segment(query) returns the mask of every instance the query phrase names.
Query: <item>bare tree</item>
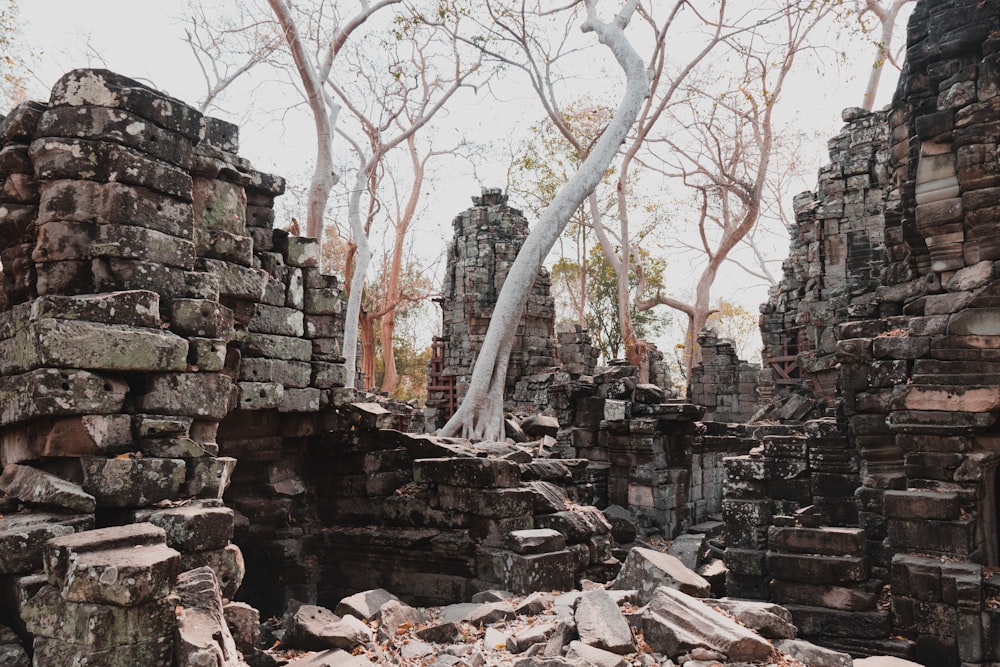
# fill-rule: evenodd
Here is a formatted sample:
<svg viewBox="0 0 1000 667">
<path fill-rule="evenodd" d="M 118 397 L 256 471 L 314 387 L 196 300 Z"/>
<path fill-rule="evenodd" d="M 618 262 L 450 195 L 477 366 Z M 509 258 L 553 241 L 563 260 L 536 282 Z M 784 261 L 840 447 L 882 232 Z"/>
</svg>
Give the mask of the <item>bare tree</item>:
<svg viewBox="0 0 1000 667">
<path fill-rule="evenodd" d="M 477 55 L 471 63 L 464 63 L 456 42 L 447 45 L 448 55 L 434 53 L 437 41 L 444 33 L 417 17 L 404 40 L 396 40 L 394 48 L 384 43 L 390 57 L 388 62 L 374 68 L 370 66 L 371 54 L 357 51 L 344 63 L 352 72 L 354 81 L 363 82 L 359 88 L 349 88 L 329 77 L 328 84 L 358 127 L 358 137 L 339 126 L 336 132 L 350 145 L 359 160 L 353 184 L 348 193 L 348 214 L 352 232 L 353 262 L 348 262 L 347 303 L 343 352 L 347 365 L 348 386 L 354 386 L 354 371 L 358 341 L 358 328 L 364 284 L 372 253 L 369 241 L 370 230 L 381 205 L 378 197 L 376 172 L 388 154 L 424 128 L 479 68 L 482 59 Z M 409 226 L 409 219 L 402 229 L 404 239 Z M 367 199 L 366 213 L 362 215 L 362 205 Z M 442 56 L 448 68 L 440 67 Z M 456 12 L 453 20 L 460 20 Z"/>
<path fill-rule="evenodd" d="M 696 344 L 697 336 L 711 314 L 711 292 L 719 271 L 737 245 L 744 241 L 760 220 L 770 179 L 775 177 L 772 169 L 777 131 L 774 113 L 797 56 L 808 47 L 810 35 L 831 12 L 828 8 L 813 9 L 793 6 L 785 12 L 780 23 L 780 34 L 764 36 L 749 32 L 726 39 L 740 74 L 706 105 L 676 106 L 671 111 L 671 131 L 658 136 L 650 148 L 663 148 L 642 157 L 645 165 L 681 182 L 692 194 L 695 204 L 693 214 L 705 263 L 697 277 L 693 298 L 685 301 L 660 291 L 639 305 L 646 310 L 662 303 L 687 315 L 685 367 L 687 377 L 699 357 Z M 709 83 L 703 79 L 692 93 L 702 93 Z"/>
<path fill-rule="evenodd" d="M 380 10 L 399 3 L 403 0 L 381 0 L 373 4 L 362 0 L 360 10 L 352 16 L 344 16 L 334 13 L 327 15 L 329 7 L 322 5 L 309 15 L 314 22 L 315 29 L 310 35 L 330 35 L 316 44 L 316 57 L 311 57 L 289 0 L 267 0 L 278 22 L 290 53 L 314 122 L 317 142 L 317 150 L 313 174 L 310 185 L 305 229 L 308 236 L 322 240 L 325 213 L 331 190 L 340 179 L 333 169 L 333 139 L 341 106 L 325 87 L 333 69 L 334 62 L 351 35 Z M 323 32 L 322 25 L 325 20 L 334 25 L 332 31 Z"/>
<path fill-rule="evenodd" d="M 905 6 L 915 2 L 915 0 L 862 0 L 857 0 L 861 6 L 857 14 L 862 30 L 866 33 L 874 32 L 875 28 L 865 21 L 869 13 L 875 16 L 878 22 L 878 27 L 879 36 L 875 43 L 876 52 L 869 77 L 863 97 L 861 106 L 866 109 L 871 110 L 878 91 L 885 64 L 888 62 L 898 70 L 900 66 L 892 49 L 896 28 L 896 23 L 900 13 Z"/>
<path fill-rule="evenodd" d="M 626 87 L 614 116 L 573 177 L 560 188 L 529 234 L 513 263 L 500 291 L 491 321 L 475 364 L 467 393 L 457 411 L 441 430 L 442 435 L 460 435 L 477 440 L 498 439 L 502 432 L 504 388 L 509 360 L 519 322 L 523 314 L 531 287 L 546 257 L 574 213 L 594 190 L 631 129 L 649 92 L 649 81 L 644 63 L 625 33 L 625 29 L 636 12 L 639 0 L 627 0 L 612 20 L 606 22 L 598 17 L 597 0 L 576 0 L 567 6 L 570 10 L 582 5 L 586 11 L 586 17 L 581 27 L 585 33 L 594 32 L 600 43 L 609 49 L 626 76 Z"/>
<path fill-rule="evenodd" d="M 197 62 L 205 83 L 205 93 L 198 104 L 198 110 L 204 113 L 214 106 L 218 106 L 217 100 L 235 81 L 259 65 L 269 62 L 274 54 L 280 49 L 284 41 L 273 20 L 242 4 L 226 8 L 226 12 L 210 15 L 203 4 L 189 1 L 185 28 L 186 40 Z"/>
</svg>

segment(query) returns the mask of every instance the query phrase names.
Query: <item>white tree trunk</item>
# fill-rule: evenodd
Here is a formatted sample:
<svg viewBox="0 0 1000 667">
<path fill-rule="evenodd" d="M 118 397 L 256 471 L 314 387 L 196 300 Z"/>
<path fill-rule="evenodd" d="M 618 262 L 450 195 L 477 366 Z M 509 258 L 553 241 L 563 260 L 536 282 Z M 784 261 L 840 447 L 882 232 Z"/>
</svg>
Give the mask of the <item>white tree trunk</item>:
<svg viewBox="0 0 1000 667">
<path fill-rule="evenodd" d="M 357 353 L 360 311 L 365 278 L 371 257 L 371 251 L 365 226 L 361 219 L 360 206 L 361 197 L 364 192 L 372 169 L 375 164 L 375 159 L 364 160 L 356 175 L 354 186 L 349 195 L 349 219 L 356 250 L 345 317 L 343 351 L 345 359 L 346 387 L 356 388 L 357 366 Z"/>
<path fill-rule="evenodd" d="M 509 357 L 531 288 L 546 257 L 574 213 L 596 187 L 630 131 L 649 92 L 649 83 L 644 63 L 624 34 L 624 29 L 636 7 L 638 0 L 629 0 L 612 22 L 597 20 L 593 0 L 586 0 L 588 17 L 581 29 L 596 32 L 600 42 L 609 48 L 626 74 L 626 91 L 613 119 L 577 172 L 557 193 L 529 234 L 515 260 L 501 289 L 489 327 L 475 365 L 467 394 L 456 413 L 441 430 L 442 435 L 464 437 L 477 440 L 498 440 L 502 436 L 504 388 Z"/>
</svg>

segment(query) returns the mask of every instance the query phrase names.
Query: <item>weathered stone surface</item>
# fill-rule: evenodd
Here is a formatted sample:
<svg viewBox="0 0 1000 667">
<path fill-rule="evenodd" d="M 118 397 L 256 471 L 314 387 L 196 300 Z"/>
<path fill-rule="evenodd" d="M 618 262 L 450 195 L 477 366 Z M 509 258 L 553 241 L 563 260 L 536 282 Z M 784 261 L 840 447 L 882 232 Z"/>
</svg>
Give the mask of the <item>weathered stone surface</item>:
<svg viewBox="0 0 1000 667">
<path fill-rule="evenodd" d="M 711 589 L 710 584 L 691 570 L 687 569 L 679 559 L 664 553 L 640 547 L 636 547 L 630 550 L 620 572 L 608 588 L 618 590 L 637 590 L 640 600 L 644 603 L 649 601 L 659 587 L 664 586 L 675 588 L 683 593 L 699 597 L 708 597 Z"/>
<path fill-rule="evenodd" d="M 146 413 L 190 416 L 221 420 L 229 412 L 229 403 L 232 381 L 226 375 L 207 373 L 167 373 L 152 375 L 146 383 L 146 391 L 138 396 L 137 408 Z"/>
<path fill-rule="evenodd" d="M 583 593 L 575 609 L 574 617 L 581 643 L 619 654 L 632 653 L 636 647 L 635 639 L 628 624 L 615 601 L 606 591 L 599 589 Z"/>
<path fill-rule="evenodd" d="M 177 619 L 176 661 L 178 665 L 194 667 L 200 665 L 213 665 L 219 667 L 235 667 L 246 664 L 237 651 L 237 646 L 224 617 L 221 592 L 213 571 L 206 566 L 181 573 L 177 579 L 175 591 L 178 598 Z"/>
<path fill-rule="evenodd" d="M 385 641 L 397 637 L 397 630 L 404 629 L 427 623 L 430 618 L 429 614 L 423 610 L 412 607 L 394 599 L 389 599 L 374 612 L 379 621 L 378 632 L 379 641 Z M 459 633 L 457 625 L 453 623 L 444 623 L 428 626 L 417 633 L 422 640 L 440 643 L 453 642 Z M 362 602 L 359 606 L 366 607 L 366 603 Z"/>
<path fill-rule="evenodd" d="M 220 499 L 228 486 L 237 462 L 235 458 L 222 456 L 208 456 L 187 461 L 187 475 L 184 487 L 185 494 L 204 498 L 215 498 Z"/>
<path fill-rule="evenodd" d="M 242 552 L 236 544 L 230 544 L 221 549 L 196 552 L 181 553 L 180 569 L 184 571 L 205 566 L 210 567 L 215 573 L 224 598 L 229 599 L 233 598 L 241 585 L 246 573 L 246 567 Z"/>
<path fill-rule="evenodd" d="M 587 644 L 581 641 L 574 641 L 569 644 L 566 654 L 566 658 L 574 664 L 592 665 L 594 667 L 625 667 L 629 664 L 627 660 L 616 654 Z"/>
<path fill-rule="evenodd" d="M 122 458 L 108 459 L 101 457 L 85 457 L 80 460 L 83 476 L 82 489 L 93 495 L 99 507 L 144 507 L 163 500 L 176 498 L 181 484 L 184 480 L 186 469 L 184 461 L 179 459 L 153 458 Z"/>
<path fill-rule="evenodd" d="M 13 339 L 13 355 L 3 367 L 9 372 L 21 372 L 39 367 L 76 368 L 102 371 L 183 371 L 187 364 L 188 342 L 184 339 L 170 332 L 68 320 L 44 319 L 30 324 Z M 73 341 L 73 345 L 67 345 L 67 341 Z"/>
<path fill-rule="evenodd" d="M 67 73 L 57 81 L 53 88 L 50 103 L 51 107 L 68 106 L 100 106 L 129 111 L 166 129 L 180 134 L 195 143 L 201 136 L 202 115 L 192 108 L 177 100 L 151 89 L 136 81 L 106 70 L 92 69 L 78 69 Z"/>
<path fill-rule="evenodd" d="M 285 623 L 286 630 L 284 642 L 288 647 L 310 650 L 319 650 L 334 648 L 350 650 L 359 645 L 371 640 L 371 632 L 366 625 L 353 616 L 349 615 L 341 617 L 325 608 L 312 605 L 302 605 L 288 616 Z"/>
<path fill-rule="evenodd" d="M 520 482 L 520 469 L 517 464 L 505 460 L 485 458 L 452 458 L 450 459 L 419 459 L 414 461 L 414 481 L 420 483 L 432 483 L 481 488 L 497 487 L 502 488 L 517 486 Z"/>
<path fill-rule="evenodd" d="M 260 635 L 260 615 L 258 610 L 243 602 L 228 602 L 223 608 L 224 619 L 234 639 L 237 649 L 245 655 L 250 654 Z"/>
<path fill-rule="evenodd" d="M 781 639 L 774 642 L 775 648 L 792 657 L 812 667 L 852 667 L 856 664 L 849 654 L 827 649 L 802 640 L 788 639 Z"/>
<path fill-rule="evenodd" d="M 39 570 L 42 566 L 42 548 L 46 541 L 52 538 L 92 529 L 94 525 L 94 517 L 88 514 L 80 515 L 52 514 L 37 512 L 21 512 L 0 517 L 0 573 L 7 574 L 29 573 Z"/>
<path fill-rule="evenodd" d="M 18 636 L 9 628 L 5 626 L 0 626 L 0 663 L 6 667 L 30 667 L 31 661 Z"/>
<path fill-rule="evenodd" d="M 677 649 L 689 649 L 701 646 L 720 652 L 733 661 L 753 661 L 766 659 L 772 651 L 770 643 L 735 622 L 728 617 L 715 611 L 698 599 L 671 588 L 659 587 L 653 595 L 648 608 L 643 615 L 643 628 L 646 641 L 654 651 L 675 656 Z"/>
<path fill-rule="evenodd" d="M 0 477 L 0 489 L 10 497 L 16 498 L 26 504 L 57 508 L 72 512 L 86 514 L 94 512 L 96 505 L 95 498 L 78 485 L 32 467 L 12 463 L 4 467 L 3 473 Z"/>
<path fill-rule="evenodd" d="M 134 520 L 140 522 L 149 522 L 164 529 L 168 546 L 182 552 L 196 552 L 223 548 L 232 540 L 234 519 L 233 510 L 213 501 L 196 501 L 189 505 L 155 510 L 150 509 L 135 511 Z"/>
<path fill-rule="evenodd" d="M 743 625 L 770 639 L 792 639 L 796 636 L 797 630 L 793 623 L 791 614 L 781 606 L 772 603 L 726 598 L 722 598 L 714 601 L 712 605 L 721 609 L 731 615 Z"/>
<path fill-rule="evenodd" d="M 341 600 L 334 611 L 336 615 L 343 616 L 348 614 L 363 620 L 372 620 L 378 613 L 382 606 L 391 601 L 399 601 L 396 596 L 381 588 L 356 593 Z"/>
<path fill-rule="evenodd" d="M 59 590 L 64 599 L 74 602 L 91 602 L 129 607 L 162 598 L 168 594 L 174 582 L 179 567 L 179 554 L 165 545 L 165 532 L 152 524 L 133 524 L 125 526 L 88 531 L 52 539 L 45 545 L 44 562 L 49 584 Z"/>
<path fill-rule="evenodd" d="M 768 531 L 768 543 L 770 548 L 775 551 L 810 554 L 851 555 L 864 553 L 866 534 L 861 529 L 830 527 L 813 528 L 795 527 L 771 527 Z"/>
<path fill-rule="evenodd" d="M 508 535 L 508 547 L 513 551 L 520 554 L 544 553 L 562 550 L 566 548 L 566 540 L 563 534 L 555 530 L 540 528 L 541 529 L 519 530 L 511 531 Z"/>
<path fill-rule="evenodd" d="M 148 665 L 152 667 L 173 667 L 174 641 L 173 635 L 99 650 L 92 650 L 83 645 L 43 637 L 36 638 L 33 645 L 35 665 L 86 665 L 94 667 L 126 667 L 132 665 Z"/>
<path fill-rule="evenodd" d="M 441 621 L 454 623 L 467 622 L 474 625 L 494 623 L 503 620 L 513 619 L 516 615 L 514 609 L 508 601 L 487 603 L 459 603 L 446 606 L 441 609 L 439 616 Z"/>
<path fill-rule="evenodd" d="M 42 416 L 54 416 L 115 413 L 121 411 L 128 385 L 117 379 L 80 370 L 39 369 L 18 375 L 0 377 L 0 425 L 7 425 Z"/>
<path fill-rule="evenodd" d="M 4 465 L 45 457 L 63 456 L 70 457 L 90 455 L 114 455 L 133 449 L 133 439 L 130 415 L 88 415 L 58 419 L 40 420 L 4 430 L 0 435 L 0 459 Z"/>
</svg>

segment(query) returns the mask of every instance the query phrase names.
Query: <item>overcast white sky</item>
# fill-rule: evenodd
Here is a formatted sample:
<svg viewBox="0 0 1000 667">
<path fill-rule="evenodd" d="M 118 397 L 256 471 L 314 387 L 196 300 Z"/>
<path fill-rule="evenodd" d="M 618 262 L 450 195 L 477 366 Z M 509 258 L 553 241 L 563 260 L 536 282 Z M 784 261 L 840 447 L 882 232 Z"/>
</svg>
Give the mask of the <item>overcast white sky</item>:
<svg viewBox="0 0 1000 667">
<path fill-rule="evenodd" d="M 204 83 L 196 62 L 184 40 L 184 3 L 180 0 L 21 0 L 22 40 L 36 55 L 31 94 L 44 99 L 55 80 L 68 70 L 79 67 L 104 67 L 141 80 L 193 104 L 204 95 Z M 273 116 L 262 122 L 254 110 L 280 108 L 286 101 L 265 98 L 251 88 L 229 95 L 224 105 L 230 114 L 226 119 L 241 122 L 241 154 L 251 160 L 257 168 L 286 176 L 292 182 L 305 180 L 314 148 L 308 115 L 292 115 L 276 121 Z M 815 187 L 815 172 L 826 160 L 825 139 L 839 128 L 841 108 L 858 104 L 870 64 L 870 54 L 860 52 L 857 62 L 838 67 L 829 62 L 823 78 L 805 71 L 789 92 L 784 111 L 800 127 L 816 132 L 815 169 L 810 169 L 804 187 Z M 469 196 L 479 193 L 477 174 L 485 186 L 503 186 L 507 165 L 499 149 L 496 159 L 481 158 L 475 175 L 461 166 L 452 167 L 431 190 L 432 198 L 420 230 L 428 258 L 450 241 L 452 217 L 470 204 Z M 504 105 L 483 95 L 466 94 L 456 101 L 452 115 L 469 139 L 510 144 L 511 138 L 542 115 L 532 93 L 512 90 Z M 719 295 L 728 291 L 753 312 L 766 297 L 765 285 L 748 286 L 747 278 L 736 270 L 720 278 Z M 879 105 L 887 103 L 895 86 L 896 73 L 887 70 L 880 94 Z"/>
</svg>

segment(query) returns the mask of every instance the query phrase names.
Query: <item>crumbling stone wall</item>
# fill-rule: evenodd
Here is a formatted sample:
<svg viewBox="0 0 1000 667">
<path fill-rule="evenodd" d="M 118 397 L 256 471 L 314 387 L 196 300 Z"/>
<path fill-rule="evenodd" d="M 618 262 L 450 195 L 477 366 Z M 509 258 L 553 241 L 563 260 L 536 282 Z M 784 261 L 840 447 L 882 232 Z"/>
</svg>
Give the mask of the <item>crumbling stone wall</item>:
<svg viewBox="0 0 1000 667">
<path fill-rule="evenodd" d="M 732 341 L 719 338 L 713 330 L 704 330 L 697 336 L 702 359 L 692 370 L 688 390 L 688 398 L 694 403 L 705 408 L 704 420 L 709 421 L 738 423 L 750 421 L 760 407 L 760 398 L 758 394 L 758 379 L 761 369 L 757 366 L 739 359 Z"/>
<path fill-rule="evenodd" d="M 567 502 L 588 496 L 583 461 L 537 466 L 526 451 L 473 448 L 466 442 L 411 439 L 392 429 L 407 427 L 413 409 L 391 401 L 367 403 L 343 386 L 341 293 L 337 278 L 319 272 L 319 243 L 274 230 L 273 201 L 284 189 L 283 179 L 257 172 L 238 154 L 237 129 L 123 76 L 100 70 L 75 70 L 59 80 L 48 103 L 25 103 L 0 122 L 0 256 L 3 262 L 3 309 L 0 314 L 0 504 L 0 616 L 47 665 L 102 661 L 110 654 L 144 665 L 171 665 L 175 654 L 232 655 L 232 639 L 221 619 L 223 600 L 238 594 L 274 615 L 291 599 L 308 600 L 385 585 L 414 600 L 451 602 L 484 588 L 570 587 L 578 575 L 598 576 L 599 563 L 610 556 L 609 525 L 594 508 L 566 509 Z M 198 645 L 173 612 L 178 601 L 221 624 L 208 645 Z M 18 651 L 3 630 L 4 651 Z"/>
<path fill-rule="evenodd" d="M 794 392 L 816 402 L 807 414 L 820 417 L 833 408 L 837 397 L 837 370 L 835 325 L 844 322 L 868 319 L 878 312 L 876 290 L 885 261 L 886 218 L 899 215 L 887 210 L 889 130 L 885 112 L 868 112 L 852 107 L 843 112 L 844 128 L 828 142 L 831 162 L 819 170 L 817 191 L 801 193 L 792 201 L 795 218 L 788 258 L 784 261 L 782 281 L 771 289 L 768 301 L 760 307 L 764 367 L 761 373 L 761 397 L 766 401 L 783 402 Z"/>
<path fill-rule="evenodd" d="M 907 61 L 890 111 L 868 115 L 848 111 L 846 128 L 833 145 L 859 148 L 835 152 L 833 166 L 821 173 L 819 194 L 797 198 L 799 229 L 783 284 L 763 311 L 763 331 L 772 355 L 795 348 L 800 362 L 802 335 L 815 347 L 817 366 L 800 365 L 801 379 L 821 401 L 835 400 L 845 440 L 824 436 L 823 464 L 857 462 L 856 522 L 817 503 L 813 453 L 816 443 L 807 426 L 802 444 L 815 506 L 786 505 L 768 468 L 778 464 L 777 450 L 727 461 L 727 528 L 746 523 L 754 527 L 730 562 L 730 576 L 750 577 L 738 582 L 788 604 L 802 635 L 853 653 L 886 653 L 916 659 L 927 665 L 995 664 L 1000 624 L 995 603 L 1000 587 L 991 567 L 998 564 L 997 471 L 1000 460 L 995 438 L 1000 385 L 992 373 L 996 347 L 997 227 L 1000 164 L 997 160 L 1000 87 L 1000 6 L 994 1 L 943 0 L 917 3 L 908 28 Z M 844 244 L 829 243 L 830 219 L 847 235 Z M 835 488 L 849 492 L 849 469 Z M 885 260 L 874 280 L 875 257 Z"/>
</svg>

